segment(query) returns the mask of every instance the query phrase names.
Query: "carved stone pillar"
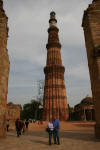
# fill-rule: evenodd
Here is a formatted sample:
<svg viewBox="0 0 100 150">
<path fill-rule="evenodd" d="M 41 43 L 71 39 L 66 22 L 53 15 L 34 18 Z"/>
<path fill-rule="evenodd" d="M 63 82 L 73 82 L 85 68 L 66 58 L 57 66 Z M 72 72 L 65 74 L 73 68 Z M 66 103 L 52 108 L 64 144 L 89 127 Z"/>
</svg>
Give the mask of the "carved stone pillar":
<svg viewBox="0 0 100 150">
<path fill-rule="evenodd" d="M 50 26 L 48 30 L 48 44 L 46 45 L 47 51 L 47 61 L 45 69 L 44 67 L 45 78 L 44 95 L 44 105 L 43 120 L 48 120 L 51 118 L 57 118 L 61 120 L 68 120 L 68 116 L 69 116 L 68 112 L 68 108 L 67 101 L 65 85 L 64 80 L 64 75 L 65 69 L 63 65 L 62 67 L 61 52 L 60 54 L 61 44 L 59 43 L 59 39 L 58 34 L 59 30 L 56 25 L 57 21 L 55 17 L 55 12 L 51 12 L 50 14 L 50 18 L 49 22 Z"/>
</svg>

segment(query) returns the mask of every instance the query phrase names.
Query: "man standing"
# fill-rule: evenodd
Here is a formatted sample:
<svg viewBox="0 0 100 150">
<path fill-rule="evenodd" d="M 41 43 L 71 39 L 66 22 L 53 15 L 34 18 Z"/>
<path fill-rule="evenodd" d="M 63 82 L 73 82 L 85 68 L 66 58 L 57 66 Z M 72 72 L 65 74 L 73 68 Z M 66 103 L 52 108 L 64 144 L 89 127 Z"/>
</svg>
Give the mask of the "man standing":
<svg viewBox="0 0 100 150">
<path fill-rule="evenodd" d="M 60 145 L 59 133 L 60 125 L 59 120 L 54 118 L 52 122 L 54 127 L 54 135 L 53 133 L 54 139 L 54 144 L 56 144 Z"/>
<path fill-rule="evenodd" d="M 29 122 L 27 118 L 25 122 L 26 128 L 27 130 L 28 128 Z"/>
<path fill-rule="evenodd" d="M 15 121 L 15 124 L 17 133 L 17 137 L 19 137 L 21 134 L 21 122 L 19 118 Z"/>
</svg>

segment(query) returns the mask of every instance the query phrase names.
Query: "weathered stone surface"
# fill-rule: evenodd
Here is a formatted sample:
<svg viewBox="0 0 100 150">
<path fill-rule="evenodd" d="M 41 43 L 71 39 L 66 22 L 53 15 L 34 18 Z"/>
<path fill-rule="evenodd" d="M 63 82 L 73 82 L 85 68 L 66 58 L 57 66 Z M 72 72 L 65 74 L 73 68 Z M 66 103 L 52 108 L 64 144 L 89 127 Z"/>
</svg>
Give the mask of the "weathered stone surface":
<svg viewBox="0 0 100 150">
<path fill-rule="evenodd" d="M 84 98 L 79 104 L 75 105 L 74 110 L 74 116 L 76 120 L 87 121 L 91 120 L 92 121 L 96 120 L 95 119 L 95 112 L 93 100 L 92 98 L 87 96 L 87 97 Z"/>
<path fill-rule="evenodd" d="M 44 108 L 43 116 L 43 120 L 48 120 L 54 117 L 55 117 L 61 120 L 68 120 L 68 109 L 66 93 L 64 78 L 64 73 L 65 69 L 63 65 L 62 67 L 61 53 L 60 52 L 61 44 L 59 43 L 59 39 L 58 34 L 59 30 L 56 25 L 57 21 L 55 17 L 55 13 L 51 11 L 50 18 L 49 22 L 50 26 L 48 30 L 49 35 L 48 36 L 48 44 L 46 45 L 47 51 L 47 61 L 45 69 L 44 67 L 45 79 L 44 96 L 44 105 L 43 110 Z"/>
<path fill-rule="evenodd" d="M 3 9 L 3 2 L 4 1 L 0 0 L 0 137 L 5 136 L 6 132 L 5 128 L 6 122 L 6 107 L 7 99 L 8 87 L 8 83 L 9 69 L 9 65 L 10 65 L 7 49 L 7 45 L 8 31 L 8 27 L 7 25 L 8 19 Z"/>
<path fill-rule="evenodd" d="M 14 104 L 11 102 L 7 104 L 6 118 L 6 120 L 9 120 L 10 121 L 10 125 L 11 124 L 15 123 L 16 119 L 18 119 L 19 118 L 20 120 L 20 113 L 21 109 L 21 105 Z"/>
<path fill-rule="evenodd" d="M 92 92 L 95 106 L 95 110 L 96 128 L 96 137 L 100 138 L 100 0 L 93 0 L 92 4 L 90 5 L 89 5 L 88 9 L 84 12 L 83 21 L 82 25 L 84 30 L 86 46 L 87 50 L 87 54 L 89 70 L 90 73 L 91 85 Z"/>
</svg>

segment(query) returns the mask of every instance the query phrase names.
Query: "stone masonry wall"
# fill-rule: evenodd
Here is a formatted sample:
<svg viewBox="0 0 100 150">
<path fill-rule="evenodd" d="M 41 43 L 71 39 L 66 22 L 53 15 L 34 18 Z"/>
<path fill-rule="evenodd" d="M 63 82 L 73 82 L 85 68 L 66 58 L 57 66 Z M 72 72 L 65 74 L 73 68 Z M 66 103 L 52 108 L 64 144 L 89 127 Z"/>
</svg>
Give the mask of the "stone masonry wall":
<svg viewBox="0 0 100 150">
<path fill-rule="evenodd" d="M 93 0 L 93 2 L 84 13 L 83 22 L 82 26 L 83 26 L 85 38 L 87 53 L 88 63 L 90 75 L 91 85 L 92 92 L 95 106 L 95 112 L 96 126 L 95 130 L 96 134 L 96 137 L 100 138 L 100 0 Z"/>
<path fill-rule="evenodd" d="M 14 124 L 16 120 L 16 119 L 20 118 L 20 114 L 21 106 L 16 104 L 14 104 L 10 102 L 10 103 L 7 104 L 6 118 L 6 120 L 9 120 L 10 121 L 10 125 Z"/>
<path fill-rule="evenodd" d="M 6 110 L 7 98 L 8 88 L 8 84 L 9 68 L 10 64 L 8 55 L 7 46 L 8 30 L 7 24 L 8 20 L 8 18 L 7 18 L 3 9 L 3 4 L 2 0 L 0 0 L 0 137 L 2 137 L 6 135 L 5 124 L 6 126 Z"/>
</svg>

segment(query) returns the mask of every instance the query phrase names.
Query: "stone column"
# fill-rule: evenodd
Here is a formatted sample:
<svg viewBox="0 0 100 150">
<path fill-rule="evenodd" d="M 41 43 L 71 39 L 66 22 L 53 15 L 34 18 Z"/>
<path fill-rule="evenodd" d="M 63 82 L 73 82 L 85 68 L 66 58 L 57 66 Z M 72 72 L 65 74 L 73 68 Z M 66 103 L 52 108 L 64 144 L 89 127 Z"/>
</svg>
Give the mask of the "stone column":
<svg viewBox="0 0 100 150">
<path fill-rule="evenodd" d="M 45 69 L 44 67 L 45 79 L 44 96 L 44 105 L 43 120 L 48 120 L 55 117 L 61 120 L 68 120 L 68 116 L 69 116 L 68 112 L 68 108 L 67 101 L 65 85 L 64 80 L 64 75 L 65 69 L 63 65 L 62 64 L 60 49 L 61 49 L 61 45 L 59 42 L 59 38 L 58 34 L 59 30 L 56 25 L 57 23 L 57 21 L 55 17 L 55 12 L 51 12 L 50 14 L 50 18 L 49 23 L 50 26 L 48 30 L 48 42 L 46 46 L 47 50 L 47 63 Z M 49 94 L 47 93 L 47 89 L 49 90 Z M 48 85 L 46 85 L 46 82 L 48 82 Z"/>
<path fill-rule="evenodd" d="M 100 0 L 93 0 L 92 4 L 90 5 L 89 5 L 88 9 L 84 11 L 83 21 L 82 25 L 84 30 L 85 40 L 87 52 L 88 63 L 90 75 L 91 85 L 92 92 L 94 101 L 95 109 L 95 116 L 96 122 L 95 133 L 97 138 L 100 138 Z"/>
<path fill-rule="evenodd" d="M 8 55 L 7 46 L 8 33 L 8 29 L 7 25 L 8 19 L 3 9 L 3 2 L 4 1 L 0 0 L 0 137 L 2 137 L 6 135 L 6 128 L 5 130 L 6 124 L 6 108 L 7 100 L 8 86 L 8 82 L 9 70 L 9 66 L 10 64 Z"/>
</svg>

